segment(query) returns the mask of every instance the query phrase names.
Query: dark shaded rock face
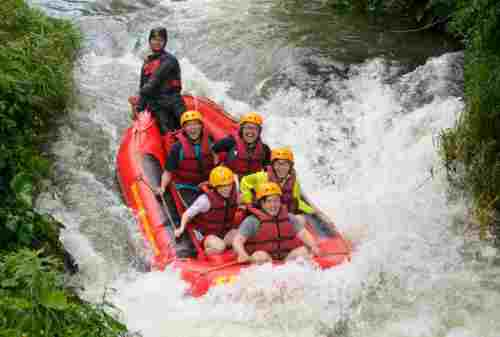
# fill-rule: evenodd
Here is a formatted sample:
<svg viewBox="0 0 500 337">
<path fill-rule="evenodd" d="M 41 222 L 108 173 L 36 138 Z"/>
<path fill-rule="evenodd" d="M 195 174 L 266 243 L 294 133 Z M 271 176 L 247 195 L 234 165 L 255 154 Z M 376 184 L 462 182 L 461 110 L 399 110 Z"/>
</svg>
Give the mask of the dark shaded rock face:
<svg viewBox="0 0 500 337">
<path fill-rule="evenodd" d="M 463 76 L 464 56 L 463 52 L 457 52 L 448 54 L 440 58 L 431 60 L 425 66 L 419 67 L 414 71 L 403 76 L 395 85 L 400 97 L 401 104 L 406 112 L 410 112 L 431 102 L 436 98 L 453 96 L 458 97 L 463 97 L 464 89 L 464 80 Z"/>
<path fill-rule="evenodd" d="M 252 99 L 253 102 L 258 104 L 272 96 L 279 90 L 288 90 L 292 88 L 296 88 L 301 91 L 306 93 L 309 98 L 321 98 L 326 100 L 330 103 L 340 103 L 340 99 L 337 94 L 338 90 L 338 85 L 342 85 L 342 81 L 348 79 L 349 66 L 341 63 L 335 63 L 310 55 L 301 59 L 295 64 L 286 66 L 261 83 Z"/>
</svg>

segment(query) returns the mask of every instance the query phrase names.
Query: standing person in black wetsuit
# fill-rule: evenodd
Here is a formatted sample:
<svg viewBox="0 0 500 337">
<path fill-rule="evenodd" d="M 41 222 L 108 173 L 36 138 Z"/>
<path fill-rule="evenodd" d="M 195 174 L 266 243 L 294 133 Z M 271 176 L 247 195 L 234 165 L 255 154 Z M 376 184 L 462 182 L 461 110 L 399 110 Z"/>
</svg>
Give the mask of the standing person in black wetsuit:
<svg viewBox="0 0 500 337">
<path fill-rule="evenodd" d="M 149 42 L 152 53 L 147 56 L 141 70 L 139 97 L 137 111 L 141 112 L 148 107 L 152 112 L 156 118 L 159 125 L 160 131 L 163 135 L 166 131 L 175 130 L 180 128 L 179 120 L 182 113 L 187 111 L 181 95 L 182 86 L 181 81 L 181 72 L 179 63 L 176 57 L 165 50 L 168 39 L 167 29 L 161 27 L 151 29 L 149 37 Z"/>
</svg>

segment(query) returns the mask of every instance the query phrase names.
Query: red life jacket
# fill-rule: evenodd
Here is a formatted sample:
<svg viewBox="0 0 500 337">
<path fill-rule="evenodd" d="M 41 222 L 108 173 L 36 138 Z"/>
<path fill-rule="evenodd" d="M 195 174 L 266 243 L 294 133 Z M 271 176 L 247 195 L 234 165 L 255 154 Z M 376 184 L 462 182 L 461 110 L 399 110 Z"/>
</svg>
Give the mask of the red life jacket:
<svg viewBox="0 0 500 337">
<path fill-rule="evenodd" d="M 235 143 L 236 157 L 230 160 L 226 163 L 228 167 L 240 177 L 257 172 L 263 169 L 263 164 L 265 156 L 263 145 L 260 139 L 257 140 L 256 146 L 252 154 L 249 154 L 247 145 L 244 140 L 240 137 L 239 133 L 234 133 L 233 136 Z"/>
<path fill-rule="evenodd" d="M 248 209 L 251 214 L 255 215 L 261 224 L 259 231 L 255 236 L 248 239 L 245 244 L 248 253 L 251 254 L 256 251 L 261 250 L 268 252 L 274 259 L 284 259 L 290 251 L 303 245 L 302 241 L 297 238 L 297 234 L 292 224 L 290 223 L 286 206 L 282 205 L 279 214 L 275 217 L 272 216 L 260 209 L 252 207 Z"/>
<path fill-rule="evenodd" d="M 145 62 L 143 68 L 143 74 L 145 78 L 145 81 L 150 81 L 151 77 L 161 65 L 162 61 L 164 61 L 169 57 L 164 53 L 159 57 Z M 168 89 L 174 89 L 180 91 L 182 90 L 182 86 L 180 78 L 173 78 L 165 81 L 164 86 Z"/>
<path fill-rule="evenodd" d="M 179 162 L 178 168 L 173 173 L 173 181 L 176 183 L 183 183 L 197 185 L 207 180 L 210 172 L 214 166 L 214 158 L 210 147 L 208 133 L 204 129 L 201 136 L 202 137 L 200 145 L 201 146 L 200 153 L 200 158 L 197 158 L 195 154 L 194 145 L 184 133 L 182 130 L 176 134 L 177 141 L 182 145 L 183 157 Z"/>
<path fill-rule="evenodd" d="M 281 188 L 282 193 L 281 200 L 282 204 L 286 205 L 289 212 L 295 214 L 298 210 L 298 203 L 297 199 L 293 197 L 293 188 L 296 181 L 296 175 L 293 169 L 291 169 L 292 171 L 287 178 L 284 184 L 282 185 L 280 180 L 275 173 L 275 171 L 270 164 L 267 168 L 267 173 L 269 181 L 277 183 Z"/>
<path fill-rule="evenodd" d="M 194 221 L 197 225 L 197 226 L 204 235 L 216 235 L 222 238 L 232 229 L 238 227 L 234 223 L 234 217 L 238 206 L 237 201 L 237 194 L 236 187 L 233 183 L 233 188 L 229 198 L 225 199 L 205 182 L 199 185 L 201 190 L 207 195 L 210 203 L 210 209 L 208 212 L 200 214 L 196 217 Z"/>
</svg>

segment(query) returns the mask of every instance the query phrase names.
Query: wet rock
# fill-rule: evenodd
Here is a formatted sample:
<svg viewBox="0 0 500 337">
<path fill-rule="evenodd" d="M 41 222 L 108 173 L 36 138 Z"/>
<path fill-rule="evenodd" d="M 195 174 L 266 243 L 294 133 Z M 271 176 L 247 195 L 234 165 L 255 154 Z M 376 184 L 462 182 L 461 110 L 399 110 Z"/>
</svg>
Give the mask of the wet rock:
<svg viewBox="0 0 500 337">
<path fill-rule="evenodd" d="M 321 98 L 325 99 L 329 102 L 341 103 L 337 93 L 340 85 L 348 78 L 349 68 L 347 64 L 335 63 L 312 55 L 310 56 L 301 56 L 298 62 L 290 63 L 283 67 L 277 72 L 257 85 L 256 93 L 253 98 L 253 102 L 262 102 L 270 97 L 280 90 L 288 90 L 294 87 L 305 93 L 308 98 Z"/>
<path fill-rule="evenodd" d="M 462 52 L 446 54 L 437 58 L 432 58 L 425 64 L 408 74 L 401 77 L 399 82 L 394 84 L 403 108 L 403 113 L 408 113 L 425 105 L 430 103 L 437 98 L 447 98 L 451 96 L 459 97 L 463 97 L 464 91 L 463 66 L 464 62 L 464 56 Z"/>
<path fill-rule="evenodd" d="M 498 249 L 494 247 L 490 246 L 484 246 L 486 247 L 482 247 L 479 252 L 480 256 L 485 259 L 488 259 L 496 257 L 498 253 Z"/>
</svg>

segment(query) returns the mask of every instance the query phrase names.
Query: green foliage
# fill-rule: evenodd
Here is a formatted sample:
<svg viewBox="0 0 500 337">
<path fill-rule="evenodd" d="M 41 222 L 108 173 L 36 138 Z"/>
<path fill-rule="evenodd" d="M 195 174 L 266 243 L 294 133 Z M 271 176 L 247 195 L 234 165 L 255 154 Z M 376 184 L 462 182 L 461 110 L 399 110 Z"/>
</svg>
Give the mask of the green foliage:
<svg viewBox="0 0 500 337">
<path fill-rule="evenodd" d="M 0 51 L 0 140 L 0 197 L 3 201 L 0 207 L 0 242 L 5 242 L 9 245 L 30 245 L 36 234 L 49 227 L 54 221 L 44 221 L 31 210 L 38 181 L 49 173 L 50 161 L 40 153 L 40 145 L 46 140 L 45 136 L 55 114 L 64 112 L 72 91 L 72 73 L 73 61 L 80 44 L 80 34 L 69 22 L 48 17 L 41 12 L 30 8 L 23 0 L 4 0 L 0 13 L 0 40 L 2 44 Z M 45 233 L 41 237 L 48 237 L 50 233 Z"/>
<path fill-rule="evenodd" d="M 58 262 L 50 257 L 40 257 L 38 252 L 22 249 L 17 252 L 9 254 L 0 259 L 0 337 L 27 336 L 48 336 L 52 337 L 85 336 L 118 336 L 126 329 L 123 325 L 117 322 L 104 311 L 102 307 L 76 301 L 74 296 L 68 293 L 63 287 L 63 276 L 57 272 Z"/>
<path fill-rule="evenodd" d="M 481 50 L 498 50 L 500 46 L 498 27 L 498 17 L 500 13 L 500 4 L 495 0 L 457 0 L 457 9 L 454 14 L 454 18 L 450 25 L 452 31 L 463 36 L 469 47 L 473 45 Z"/>
<path fill-rule="evenodd" d="M 22 0 L 6 0 L 2 4 L 0 15 L 0 35 L 2 39 L 2 46 L 0 50 L 0 136 L 3 140 L 0 161 L 0 169 L 10 168 L 10 177 L 21 171 L 25 171 L 34 176 L 39 176 L 47 173 L 47 161 L 37 155 L 38 145 L 40 139 L 56 112 L 63 112 L 70 97 L 72 82 L 72 65 L 75 53 L 79 46 L 80 40 L 79 32 L 74 29 L 69 22 L 47 17 L 40 12 L 29 8 Z"/>
<path fill-rule="evenodd" d="M 48 129 L 58 113 L 63 113 L 71 97 L 73 60 L 80 44 L 80 33 L 67 21 L 47 17 L 42 13 L 27 6 L 23 0 L 3 0 L 0 12 L 0 198 L 0 298 L 0 337 L 43 336 L 119 336 L 126 328 L 106 313 L 107 307 L 82 302 L 64 287 L 62 264 L 65 252 L 59 240 L 60 224 L 49 216 L 36 213 L 33 209 L 33 201 L 40 180 L 50 172 L 50 161 L 40 152 L 40 145 L 45 142 Z M 34 247 L 39 250 L 34 251 L 21 247 Z"/>
<path fill-rule="evenodd" d="M 454 129 L 446 130 L 442 135 L 442 152 L 444 160 L 451 174 L 459 164 L 464 168 L 463 173 L 450 175 L 453 181 L 461 181 L 460 185 L 470 192 L 474 199 L 476 219 L 484 228 L 493 225 L 499 226 L 497 213 L 500 209 L 500 58 L 500 2 L 490 0 L 459 0 L 457 10 L 450 25 L 450 30 L 462 38 L 466 44 L 464 77 L 465 81 L 465 92 L 467 107 Z"/>
</svg>

